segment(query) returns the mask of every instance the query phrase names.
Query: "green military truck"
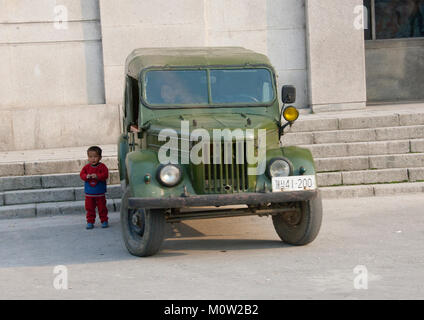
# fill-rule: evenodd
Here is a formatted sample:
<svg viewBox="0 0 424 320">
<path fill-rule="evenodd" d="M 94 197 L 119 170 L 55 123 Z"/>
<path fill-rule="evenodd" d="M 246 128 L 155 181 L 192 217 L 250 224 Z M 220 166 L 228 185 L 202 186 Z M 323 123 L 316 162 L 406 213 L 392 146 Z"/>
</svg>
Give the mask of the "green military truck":
<svg viewBox="0 0 424 320">
<path fill-rule="evenodd" d="M 279 142 L 284 138 L 284 130 L 298 119 L 299 113 L 291 104 L 295 103 L 296 89 L 291 86 L 284 86 L 281 91 L 283 106 L 279 106 L 276 74 L 268 58 L 264 55 L 240 47 L 219 47 L 215 48 L 146 48 L 134 50 L 126 60 L 126 74 L 122 121 L 123 132 L 118 143 L 118 158 L 121 183 L 124 190 L 121 205 L 121 222 L 123 239 L 129 252 L 137 256 L 149 256 L 158 252 L 164 239 L 166 223 L 175 223 L 185 220 L 254 215 L 261 216 L 271 216 L 277 234 L 284 242 L 294 245 L 306 245 L 315 239 L 320 229 L 322 217 L 322 203 L 316 180 L 315 165 L 310 151 L 292 146 L 283 148 Z"/>
</svg>

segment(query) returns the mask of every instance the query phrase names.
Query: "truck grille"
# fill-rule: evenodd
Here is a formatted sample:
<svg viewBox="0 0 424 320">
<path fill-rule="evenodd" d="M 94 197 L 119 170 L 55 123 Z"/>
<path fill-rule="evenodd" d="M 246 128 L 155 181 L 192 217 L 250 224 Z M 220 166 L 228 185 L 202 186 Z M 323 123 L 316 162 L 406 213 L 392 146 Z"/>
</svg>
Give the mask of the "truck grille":
<svg viewBox="0 0 424 320">
<path fill-rule="evenodd" d="M 231 154 L 231 161 L 225 161 L 225 144 L 221 143 L 221 154 L 216 155 L 214 160 L 213 147 L 210 148 L 211 152 L 207 156 L 210 160 L 209 164 L 203 164 L 203 174 L 204 180 L 203 188 L 205 193 L 233 193 L 244 192 L 248 190 L 248 169 L 246 153 L 246 142 L 233 142 L 227 147 L 228 149 L 227 154 Z M 241 163 L 237 163 L 237 144 L 239 144 L 239 151 L 243 156 Z"/>
</svg>

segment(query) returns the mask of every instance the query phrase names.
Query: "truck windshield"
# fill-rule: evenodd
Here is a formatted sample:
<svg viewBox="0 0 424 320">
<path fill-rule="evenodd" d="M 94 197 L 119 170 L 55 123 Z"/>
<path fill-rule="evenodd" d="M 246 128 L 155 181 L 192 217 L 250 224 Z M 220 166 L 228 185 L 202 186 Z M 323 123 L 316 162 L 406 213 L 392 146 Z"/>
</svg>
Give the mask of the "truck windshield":
<svg viewBox="0 0 424 320">
<path fill-rule="evenodd" d="M 271 103 L 274 99 L 274 91 L 271 74 L 269 70 L 264 68 L 253 68 L 251 69 L 242 68 L 238 69 L 220 69 L 198 70 L 151 70 L 146 73 L 144 81 L 145 91 L 144 97 L 147 103 L 152 106 L 217 105 L 260 105 Z"/>
</svg>

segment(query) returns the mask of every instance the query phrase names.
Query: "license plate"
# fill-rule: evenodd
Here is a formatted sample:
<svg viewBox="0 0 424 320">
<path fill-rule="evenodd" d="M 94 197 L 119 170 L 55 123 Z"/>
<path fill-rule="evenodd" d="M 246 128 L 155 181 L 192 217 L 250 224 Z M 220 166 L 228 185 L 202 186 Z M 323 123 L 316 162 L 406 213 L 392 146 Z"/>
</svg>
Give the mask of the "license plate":
<svg viewBox="0 0 424 320">
<path fill-rule="evenodd" d="M 276 177 L 272 178 L 272 191 L 275 192 L 300 191 L 303 190 L 311 190 L 316 189 L 316 180 L 315 175 L 308 175 L 306 176 L 300 176 L 280 177 Z"/>
</svg>

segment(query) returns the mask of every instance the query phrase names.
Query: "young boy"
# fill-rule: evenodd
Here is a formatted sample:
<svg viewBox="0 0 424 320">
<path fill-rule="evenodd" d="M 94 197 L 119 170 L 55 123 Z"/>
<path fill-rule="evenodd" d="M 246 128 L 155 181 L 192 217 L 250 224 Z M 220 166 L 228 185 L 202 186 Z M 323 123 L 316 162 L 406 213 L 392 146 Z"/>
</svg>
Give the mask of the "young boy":
<svg viewBox="0 0 424 320">
<path fill-rule="evenodd" d="M 100 147 L 94 146 L 87 150 L 88 159 L 89 163 L 85 166 L 83 168 L 80 174 L 81 179 L 85 182 L 85 192 L 86 196 L 85 200 L 85 204 L 87 224 L 86 229 L 93 229 L 96 216 L 96 206 L 97 206 L 102 226 L 102 228 L 108 228 L 108 211 L 106 205 L 106 200 L 105 196 L 106 190 L 106 181 L 108 178 L 108 167 L 99 161 L 102 159 L 102 151 Z"/>
</svg>

